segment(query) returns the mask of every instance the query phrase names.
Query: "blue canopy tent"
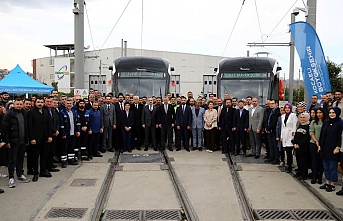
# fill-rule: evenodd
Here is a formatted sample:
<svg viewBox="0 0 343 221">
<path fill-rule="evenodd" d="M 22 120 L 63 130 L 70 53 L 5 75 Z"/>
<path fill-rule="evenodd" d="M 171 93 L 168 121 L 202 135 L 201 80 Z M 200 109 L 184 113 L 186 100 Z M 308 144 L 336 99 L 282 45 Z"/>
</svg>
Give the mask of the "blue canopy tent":
<svg viewBox="0 0 343 221">
<path fill-rule="evenodd" d="M 6 92 L 14 94 L 50 94 L 53 89 L 53 87 L 45 85 L 35 80 L 28 75 L 23 71 L 19 65 L 17 65 L 5 78 L 0 81 L 0 92 Z"/>
</svg>

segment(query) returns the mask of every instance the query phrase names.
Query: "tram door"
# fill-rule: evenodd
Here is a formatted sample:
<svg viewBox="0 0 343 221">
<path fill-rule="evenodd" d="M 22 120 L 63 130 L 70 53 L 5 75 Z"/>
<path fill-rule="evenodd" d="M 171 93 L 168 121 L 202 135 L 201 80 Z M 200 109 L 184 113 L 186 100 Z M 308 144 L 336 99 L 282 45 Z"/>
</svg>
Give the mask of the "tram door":
<svg viewBox="0 0 343 221">
<path fill-rule="evenodd" d="M 170 78 L 170 85 L 169 89 L 170 93 L 176 97 L 178 95 L 180 95 L 180 75 L 171 75 Z"/>
<path fill-rule="evenodd" d="M 95 90 L 99 90 L 100 94 L 101 93 L 104 97 L 106 93 L 106 76 L 104 75 L 98 76 L 100 75 L 90 75 L 89 78 L 89 88 L 93 88 Z"/>
<path fill-rule="evenodd" d="M 215 75 L 204 75 L 203 78 L 203 94 L 205 97 L 209 97 L 210 94 L 217 94 L 217 76 Z"/>
</svg>

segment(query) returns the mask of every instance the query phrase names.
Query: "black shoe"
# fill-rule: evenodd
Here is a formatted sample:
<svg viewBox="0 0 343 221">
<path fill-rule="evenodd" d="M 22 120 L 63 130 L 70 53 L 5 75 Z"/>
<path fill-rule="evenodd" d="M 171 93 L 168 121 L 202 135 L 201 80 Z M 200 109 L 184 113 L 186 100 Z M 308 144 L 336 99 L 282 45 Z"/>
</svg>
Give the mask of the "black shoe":
<svg viewBox="0 0 343 221">
<path fill-rule="evenodd" d="M 61 166 L 62 168 L 66 168 L 67 166 L 67 162 L 62 162 Z"/>
<path fill-rule="evenodd" d="M 268 160 L 269 160 L 269 156 L 265 156 L 265 157 L 262 158 Z"/>
<path fill-rule="evenodd" d="M 159 151 L 157 147 L 154 147 L 153 150 L 155 151 Z"/>
<path fill-rule="evenodd" d="M 168 148 L 169 151 L 173 151 L 173 148 L 171 147 Z"/>
<path fill-rule="evenodd" d="M 255 159 L 259 159 L 261 157 L 259 155 L 255 155 L 254 157 Z"/>
<path fill-rule="evenodd" d="M 327 192 L 331 192 L 335 191 L 335 186 L 331 185 L 328 185 L 326 189 Z"/>
<path fill-rule="evenodd" d="M 93 160 L 93 156 L 91 156 L 87 157 L 91 160 Z"/>
<path fill-rule="evenodd" d="M 144 151 L 148 151 L 148 147 L 146 147 L 145 146 Z M 154 149 L 155 151 L 155 148 Z"/>
<path fill-rule="evenodd" d="M 89 157 L 85 157 L 85 156 L 80 159 L 83 161 L 90 161 Z"/>
<path fill-rule="evenodd" d="M 195 147 L 193 147 L 192 150 L 193 151 L 197 150 L 197 148 Z"/>
<path fill-rule="evenodd" d="M 39 177 L 47 177 L 48 178 L 52 177 L 51 173 L 47 172 L 42 172 L 44 173 L 41 173 L 40 172 Z"/>
<path fill-rule="evenodd" d="M 266 163 L 272 163 L 274 161 L 270 159 L 263 161 Z"/>
<path fill-rule="evenodd" d="M 316 182 L 316 178 L 312 178 L 311 180 L 311 184 L 315 184 Z"/>
<path fill-rule="evenodd" d="M 4 193 L 4 190 L 2 189 L 0 189 L 0 194 Z"/>
<path fill-rule="evenodd" d="M 199 151 L 202 151 L 202 147 L 201 148 L 200 146 Z"/>
<path fill-rule="evenodd" d="M 107 151 L 105 149 L 101 149 L 100 151 L 101 153 L 105 153 Z"/>
<path fill-rule="evenodd" d="M 47 170 L 50 172 L 59 172 L 61 170 L 54 168 L 52 168 Z"/>
<path fill-rule="evenodd" d="M 327 188 L 329 185 L 330 184 L 326 184 L 326 183 L 318 188 L 323 189 L 327 189 Z"/>
<path fill-rule="evenodd" d="M 318 178 L 318 179 L 317 183 L 320 184 L 322 184 L 323 183 L 322 178 Z"/>
<path fill-rule="evenodd" d="M 37 182 L 38 180 L 38 175 L 34 175 L 32 181 L 33 182 Z"/>
<path fill-rule="evenodd" d="M 131 149 L 127 151 L 130 153 L 133 151 Z"/>
<path fill-rule="evenodd" d="M 139 147 L 135 148 L 138 150 L 141 150 L 141 148 Z"/>
<path fill-rule="evenodd" d="M 177 148 L 176 151 L 180 151 L 181 149 L 182 148 Z"/>
<path fill-rule="evenodd" d="M 336 192 L 336 195 L 342 196 L 343 194 L 343 187 L 340 191 Z"/>
<path fill-rule="evenodd" d="M 73 161 L 68 162 L 69 165 L 78 165 L 78 162 L 73 160 Z"/>
<path fill-rule="evenodd" d="M 103 157 L 103 155 L 99 154 L 97 154 L 92 157 Z"/>
<path fill-rule="evenodd" d="M 190 149 L 187 147 L 184 149 L 188 152 L 190 152 Z"/>
</svg>

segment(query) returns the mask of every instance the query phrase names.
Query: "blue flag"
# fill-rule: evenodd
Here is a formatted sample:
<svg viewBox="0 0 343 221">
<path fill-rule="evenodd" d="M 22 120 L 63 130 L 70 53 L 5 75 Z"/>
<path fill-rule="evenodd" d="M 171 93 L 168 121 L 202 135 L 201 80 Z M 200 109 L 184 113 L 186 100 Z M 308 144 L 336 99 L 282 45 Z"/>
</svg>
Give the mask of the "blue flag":
<svg viewBox="0 0 343 221">
<path fill-rule="evenodd" d="M 310 101 L 312 95 L 317 95 L 320 100 L 322 95 L 327 92 L 331 91 L 330 79 L 326 62 L 323 50 L 320 41 L 314 28 L 309 24 L 305 22 L 296 22 L 291 24 L 290 25 L 290 29 L 293 40 L 301 61 L 302 73 L 304 81 L 305 86 L 308 92 Z"/>
</svg>

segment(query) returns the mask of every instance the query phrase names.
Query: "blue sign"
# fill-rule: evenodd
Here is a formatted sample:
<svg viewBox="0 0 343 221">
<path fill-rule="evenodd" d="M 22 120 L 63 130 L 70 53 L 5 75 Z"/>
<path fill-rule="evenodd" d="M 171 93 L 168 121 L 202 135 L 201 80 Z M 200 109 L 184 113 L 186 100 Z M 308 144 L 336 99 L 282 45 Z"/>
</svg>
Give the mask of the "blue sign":
<svg viewBox="0 0 343 221">
<path fill-rule="evenodd" d="M 301 61 L 302 72 L 305 86 L 308 92 L 309 97 L 310 101 L 312 95 L 316 95 L 320 98 L 324 93 L 331 91 L 331 88 L 328 70 L 323 50 L 320 41 L 314 28 L 309 24 L 305 22 L 297 22 L 290 24 L 290 29 L 293 40 Z"/>
</svg>

